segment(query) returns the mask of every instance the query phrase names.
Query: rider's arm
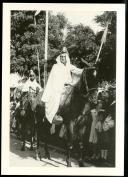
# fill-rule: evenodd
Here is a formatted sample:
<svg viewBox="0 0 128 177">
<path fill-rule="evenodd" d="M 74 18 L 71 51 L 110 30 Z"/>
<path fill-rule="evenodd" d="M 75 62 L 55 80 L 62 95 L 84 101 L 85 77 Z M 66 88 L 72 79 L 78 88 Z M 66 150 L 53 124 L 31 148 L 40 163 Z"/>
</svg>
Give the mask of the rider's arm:
<svg viewBox="0 0 128 177">
<path fill-rule="evenodd" d="M 70 67 L 71 72 L 77 75 L 81 75 L 83 71 L 83 69 L 78 68 L 75 66 L 71 64 Z"/>
<path fill-rule="evenodd" d="M 36 88 L 36 92 L 39 88 L 40 93 L 43 89 L 43 88 L 38 84 Z"/>
</svg>

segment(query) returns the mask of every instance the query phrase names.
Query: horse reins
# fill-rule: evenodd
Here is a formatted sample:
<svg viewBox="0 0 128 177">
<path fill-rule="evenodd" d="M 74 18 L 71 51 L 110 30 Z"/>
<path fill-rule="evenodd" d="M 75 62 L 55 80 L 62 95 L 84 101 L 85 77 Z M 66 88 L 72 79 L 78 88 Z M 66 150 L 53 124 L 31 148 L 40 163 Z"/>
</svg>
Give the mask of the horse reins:
<svg viewBox="0 0 128 177">
<path fill-rule="evenodd" d="M 91 90 L 96 90 L 98 88 L 91 88 L 90 90 L 87 83 L 86 72 L 85 70 L 85 82 L 87 93 L 88 94 L 83 95 L 85 94 L 81 94 L 82 96 L 86 98 Z"/>
</svg>

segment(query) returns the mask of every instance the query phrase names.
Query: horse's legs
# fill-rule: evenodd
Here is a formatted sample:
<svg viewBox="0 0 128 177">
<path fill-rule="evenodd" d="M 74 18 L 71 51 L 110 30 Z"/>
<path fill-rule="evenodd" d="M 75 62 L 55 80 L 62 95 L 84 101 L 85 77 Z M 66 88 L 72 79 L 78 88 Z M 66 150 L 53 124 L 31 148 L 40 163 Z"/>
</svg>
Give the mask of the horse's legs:
<svg viewBox="0 0 128 177">
<path fill-rule="evenodd" d="M 51 124 L 49 124 L 49 123 L 45 117 L 44 116 L 43 125 L 43 133 L 44 137 L 43 135 L 44 149 L 45 153 L 44 158 L 50 159 L 50 153 L 48 147 L 48 138 L 50 135 L 50 130 Z"/>
<path fill-rule="evenodd" d="M 44 158 L 50 159 L 50 154 L 48 148 L 47 138 L 45 136 L 45 140 L 44 144 L 45 142 L 44 146 L 45 154 Z"/>
<path fill-rule="evenodd" d="M 68 125 L 67 123 L 67 158 L 66 156 L 67 167 L 71 167 L 71 155 L 73 148 L 73 138 L 74 134 L 73 136 L 74 132 L 74 122 L 72 121 L 70 121 Z"/>
<path fill-rule="evenodd" d="M 24 117 L 22 117 L 21 130 L 22 144 L 21 151 L 25 151 L 25 146 L 26 132 L 26 128 L 24 120 Z"/>
<path fill-rule="evenodd" d="M 21 151 L 25 151 L 25 139 L 23 139 L 22 144 Z"/>
<path fill-rule="evenodd" d="M 71 167 L 71 154 L 73 147 L 73 145 L 68 145 L 67 148 L 67 158 L 66 156 L 67 167 Z"/>
<path fill-rule="evenodd" d="M 40 133 L 38 128 L 36 124 L 35 137 L 35 139 L 37 143 L 36 150 L 36 160 L 41 160 L 41 156 L 40 145 Z"/>
<path fill-rule="evenodd" d="M 31 136 L 31 142 L 30 151 L 33 151 L 33 146 L 34 138 L 35 137 Z"/>
<path fill-rule="evenodd" d="M 79 142 L 79 160 L 78 158 L 79 166 L 82 167 L 83 167 L 83 153 L 84 149 L 83 146 L 83 142 Z"/>
<path fill-rule="evenodd" d="M 35 133 L 35 124 L 34 126 L 35 122 L 33 120 L 31 127 L 31 145 L 30 149 L 32 152 L 33 148 L 34 141 Z"/>
<path fill-rule="evenodd" d="M 21 128 L 22 130 L 21 124 L 23 123 L 21 123 L 20 110 L 18 109 L 17 108 L 15 117 L 16 121 L 16 132 L 17 138 L 21 138 L 21 135 L 22 133 L 21 130 L 22 132 Z"/>
<path fill-rule="evenodd" d="M 82 167 L 83 167 L 83 165 L 84 159 L 83 161 L 84 157 L 83 159 L 84 149 L 84 145 L 83 144 L 85 131 L 86 129 L 85 125 L 84 127 L 80 129 L 79 134 L 80 141 L 79 142 L 79 157 L 78 162 L 79 160 L 79 166 Z"/>
<path fill-rule="evenodd" d="M 45 153 L 44 158 L 46 158 L 50 159 L 50 154 L 48 149 L 48 145 L 47 138 L 49 132 L 50 126 L 48 123 L 47 125 L 45 121 L 47 120 L 43 120 L 43 123 L 42 121 L 42 117 L 41 120 L 39 115 L 38 114 L 39 118 L 38 116 L 39 119 L 37 123 L 37 130 L 36 128 L 37 136 L 37 147 L 36 151 L 37 151 L 36 153 L 40 159 L 41 161 L 41 148 L 40 143 L 43 139 L 44 144 L 44 148 L 43 146 Z M 40 112 L 38 111 L 37 111 L 38 113 Z"/>
</svg>

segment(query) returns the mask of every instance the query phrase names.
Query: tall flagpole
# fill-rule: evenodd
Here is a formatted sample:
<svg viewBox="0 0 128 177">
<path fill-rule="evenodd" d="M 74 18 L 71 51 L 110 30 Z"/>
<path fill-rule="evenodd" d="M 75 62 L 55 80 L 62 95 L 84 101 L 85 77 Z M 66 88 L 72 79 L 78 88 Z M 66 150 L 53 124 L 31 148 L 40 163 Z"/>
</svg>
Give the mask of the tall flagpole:
<svg viewBox="0 0 128 177">
<path fill-rule="evenodd" d="M 96 59 L 95 64 L 98 62 L 100 54 L 103 44 L 103 42 L 101 42 L 100 48 L 98 52 L 97 58 Z"/>
<path fill-rule="evenodd" d="M 39 59 L 39 55 L 38 48 L 36 46 L 36 51 L 38 63 L 38 71 L 39 83 L 41 86 L 41 82 L 40 71 Z M 36 26 L 36 15 L 37 15 L 41 12 L 40 11 L 36 11 L 36 13 L 34 16 L 34 23 Z"/>
<path fill-rule="evenodd" d="M 109 21 L 108 21 L 105 29 L 102 37 L 101 42 L 100 48 L 98 52 L 97 58 L 96 59 L 95 64 L 98 62 L 101 51 L 103 45 L 106 41 L 106 39 L 108 28 L 109 23 L 110 24 L 112 20 L 112 15 Z"/>
<path fill-rule="evenodd" d="M 46 10 L 46 21 L 45 34 L 45 57 L 44 70 L 44 88 L 46 86 L 47 78 L 47 59 L 48 45 L 48 10 Z"/>
<path fill-rule="evenodd" d="M 108 23 L 109 25 L 108 21 L 105 29 L 103 33 L 103 36 L 102 36 L 100 48 L 96 59 L 95 64 L 98 62 L 101 51 L 102 47 L 106 40 L 106 37 L 108 29 Z"/>
<path fill-rule="evenodd" d="M 37 53 L 38 65 L 38 69 L 39 79 L 39 83 L 41 86 L 41 82 L 40 71 L 39 59 L 39 55 L 38 48 L 37 49 Z"/>
</svg>

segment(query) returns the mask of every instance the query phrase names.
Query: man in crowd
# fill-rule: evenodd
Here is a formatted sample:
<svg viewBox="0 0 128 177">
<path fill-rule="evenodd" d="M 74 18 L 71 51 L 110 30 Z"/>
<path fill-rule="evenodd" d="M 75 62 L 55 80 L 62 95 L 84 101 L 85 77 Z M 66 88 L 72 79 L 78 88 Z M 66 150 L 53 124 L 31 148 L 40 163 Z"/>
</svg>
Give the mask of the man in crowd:
<svg viewBox="0 0 128 177">
<path fill-rule="evenodd" d="M 31 92 L 36 93 L 37 89 L 39 91 L 42 91 L 42 86 L 41 88 L 40 84 L 37 83 L 35 74 L 32 69 L 31 71 L 30 69 L 30 73 L 29 78 L 26 82 L 23 87 L 22 92 Z"/>
</svg>

